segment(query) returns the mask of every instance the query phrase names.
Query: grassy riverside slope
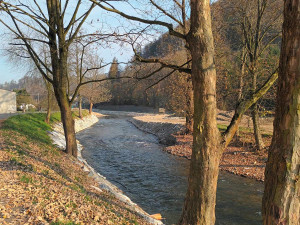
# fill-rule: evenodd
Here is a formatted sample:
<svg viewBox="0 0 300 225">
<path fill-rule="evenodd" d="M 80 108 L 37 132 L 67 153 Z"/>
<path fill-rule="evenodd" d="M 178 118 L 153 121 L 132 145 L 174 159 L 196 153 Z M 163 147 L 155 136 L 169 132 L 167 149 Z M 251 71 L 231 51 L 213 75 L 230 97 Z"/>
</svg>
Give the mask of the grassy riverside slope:
<svg viewBox="0 0 300 225">
<path fill-rule="evenodd" d="M 51 129 L 50 125 L 44 123 L 45 114 L 37 113 L 14 116 L 4 121 L 1 126 L 0 133 L 0 224 L 50 224 L 54 225 L 91 224 L 148 224 L 125 207 L 126 205 L 117 200 L 106 192 L 96 188 L 98 184 L 83 171 L 81 163 L 73 157 L 66 154 L 53 145 L 50 138 L 47 133 Z M 59 113 L 54 113 L 51 119 L 51 123 L 59 121 Z"/>
</svg>

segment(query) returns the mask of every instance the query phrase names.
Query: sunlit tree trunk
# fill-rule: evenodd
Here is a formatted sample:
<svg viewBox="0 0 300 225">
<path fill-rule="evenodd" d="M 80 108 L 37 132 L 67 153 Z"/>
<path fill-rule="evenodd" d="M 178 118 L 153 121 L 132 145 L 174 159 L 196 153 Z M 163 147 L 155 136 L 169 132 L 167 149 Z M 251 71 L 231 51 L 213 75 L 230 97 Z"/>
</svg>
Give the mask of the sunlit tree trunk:
<svg viewBox="0 0 300 225">
<path fill-rule="evenodd" d="M 89 113 L 90 114 L 92 114 L 93 110 L 93 104 L 94 103 L 90 102 Z"/>
<path fill-rule="evenodd" d="M 50 123 L 51 113 L 51 97 L 52 95 L 51 84 L 44 79 L 45 84 L 47 89 L 47 110 L 45 122 L 49 124 Z"/>
<path fill-rule="evenodd" d="M 284 3 L 284 15 L 283 34 L 278 83 L 277 104 L 274 125 L 274 131 L 265 173 L 265 190 L 263 198 L 263 220 L 265 225 L 299 225 L 300 221 L 300 0 L 286 0 Z"/>
<path fill-rule="evenodd" d="M 243 97 L 244 78 L 245 74 L 246 55 L 246 48 L 247 47 L 243 46 L 241 54 L 241 58 L 240 71 L 239 82 L 238 95 L 238 99 L 237 101 L 238 103 L 236 107 L 236 109 L 241 102 Z M 237 140 L 239 137 L 239 128 L 237 128 L 236 135 Z"/>
<path fill-rule="evenodd" d="M 188 186 L 188 190 L 186 196 L 182 215 L 179 224 L 194 224 L 211 225 L 215 223 L 216 188 L 217 184 L 219 163 L 222 151 L 220 147 L 220 134 L 217 128 L 216 117 L 216 72 L 214 62 L 214 49 L 212 32 L 211 27 L 211 19 L 209 1 L 205 1 L 191 0 L 191 29 L 188 35 L 188 41 L 191 47 L 192 63 L 192 77 L 194 93 L 194 120 L 192 157 L 190 167 Z"/>
<path fill-rule="evenodd" d="M 63 21 L 60 15 L 60 8 L 58 0 L 47 0 L 47 5 L 49 17 L 49 44 L 52 67 L 53 77 L 53 86 L 56 98 L 60 109 L 61 115 L 61 120 L 63 125 L 66 142 L 66 152 L 77 158 L 77 145 L 76 141 L 75 132 L 74 121 L 72 117 L 71 104 L 68 98 L 67 90 L 68 86 L 67 77 L 68 62 L 67 64 L 68 54 L 68 48 L 65 39 Z M 54 30 L 53 27 L 58 27 Z"/>
<path fill-rule="evenodd" d="M 83 118 L 82 111 L 82 97 L 79 93 L 78 95 L 78 102 L 79 114 L 79 118 Z"/>
<path fill-rule="evenodd" d="M 252 107 L 252 111 L 251 113 L 253 125 L 253 129 L 256 145 L 256 149 L 259 151 L 263 149 L 264 148 L 264 144 L 263 142 L 261 133 L 259 125 L 259 117 L 258 106 L 257 101 Z M 253 77 L 252 84 L 252 94 L 255 93 L 255 92 L 257 88 L 257 78 L 256 65 L 255 60 L 250 58 L 250 65 L 251 63 L 250 70 L 251 72 Z"/>
<path fill-rule="evenodd" d="M 187 90 L 185 94 L 186 100 L 186 133 L 192 133 L 193 129 L 193 115 L 194 111 L 193 98 L 193 89 L 191 80 L 190 75 L 191 74 L 187 74 Z"/>
</svg>

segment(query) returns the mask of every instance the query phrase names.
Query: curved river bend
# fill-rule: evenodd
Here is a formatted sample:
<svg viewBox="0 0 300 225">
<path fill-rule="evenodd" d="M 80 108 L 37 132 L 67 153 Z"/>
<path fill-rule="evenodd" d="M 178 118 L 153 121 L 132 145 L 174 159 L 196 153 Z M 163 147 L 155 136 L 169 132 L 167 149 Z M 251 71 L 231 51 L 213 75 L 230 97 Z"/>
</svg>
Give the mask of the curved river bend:
<svg viewBox="0 0 300 225">
<path fill-rule="evenodd" d="M 101 111 L 101 113 L 109 116 L 100 119 L 100 121 L 93 126 L 77 134 L 77 139 L 80 141 L 84 148 L 82 155 L 93 168 L 122 190 L 129 197 L 146 211 L 150 214 L 161 213 L 164 218 L 166 218 L 163 222 L 167 224 L 173 224 L 178 221 L 181 211 L 187 186 L 187 180 L 189 164 L 188 160 L 171 155 L 164 152 L 156 137 L 150 134 L 145 133 L 139 130 L 127 120 L 129 114 Z M 261 200 L 263 189 L 263 185 L 256 181 L 229 174 L 224 172 L 220 172 L 218 183 L 216 213 L 216 224 L 221 225 L 250 225 L 261 224 Z"/>
</svg>

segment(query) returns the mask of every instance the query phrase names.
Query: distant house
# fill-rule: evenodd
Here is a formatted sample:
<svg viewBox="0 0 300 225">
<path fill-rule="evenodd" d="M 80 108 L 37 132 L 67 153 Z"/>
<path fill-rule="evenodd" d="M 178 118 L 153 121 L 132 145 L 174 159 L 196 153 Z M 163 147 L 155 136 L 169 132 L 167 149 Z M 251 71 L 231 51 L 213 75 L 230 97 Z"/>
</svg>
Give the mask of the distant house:
<svg viewBox="0 0 300 225">
<path fill-rule="evenodd" d="M 0 114 L 9 113 L 15 113 L 17 108 L 16 105 L 16 93 L 14 92 L 8 91 L 1 89 L 0 90 Z"/>
</svg>

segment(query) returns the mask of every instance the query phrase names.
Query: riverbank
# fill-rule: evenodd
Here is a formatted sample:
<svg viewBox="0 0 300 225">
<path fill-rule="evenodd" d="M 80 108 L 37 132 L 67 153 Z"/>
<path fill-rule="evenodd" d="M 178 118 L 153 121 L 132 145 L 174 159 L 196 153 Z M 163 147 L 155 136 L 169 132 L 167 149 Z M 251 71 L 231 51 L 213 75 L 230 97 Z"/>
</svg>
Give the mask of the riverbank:
<svg viewBox="0 0 300 225">
<path fill-rule="evenodd" d="M 220 164 L 220 169 L 234 174 L 258 180 L 259 181 L 264 181 L 264 175 L 265 165 L 267 158 L 267 148 L 259 152 L 255 151 L 254 146 L 255 141 L 251 132 L 250 118 L 244 115 L 240 129 L 239 138 L 232 141 L 232 142 L 224 152 Z M 187 135 L 183 134 L 184 125 L 185 121 L 184 118 L 178 117 L 173 117 L 167 114 L 147 114 L 140 116 L 136 116 L 129 120 L 131 122 L 140 129 L 146 132 L 156 135 L 161 143 L 166 145 L 164 150 L 170 154 L 189 159 L 191 159 L 192 149 L 192 142 L 193 138 L 191 134 Z M 221 132 L 225 130 L 230 121 L 232 112 L 219 111 L 218 116 L 218 126 Z M 265 130 L 263 133 L 263 138 L 267 147 L 270 145 L 272 129 L 272 120 L 269 118 L 263 121 Z"/>
<path fill-rule="evenodd" d="M 12 117 L 2 123 L 0 131 L 0 218 L 0 224 L 112 224 L 149 224 L 126 204 L 111 195 L 111 193 L 98 187 L 98 182 L 92 177 L 90 177 L 82 162 L 75 158 L 66 154 L 53 145 L 47 131 L 51 129 L 50 126 L 43 122 L 44 118 L 44 114 L 29 114 Z M 55 115 L 50 121 L 57 122 L 59 118 Z"/>
<path fill-rule="evenodd" d="M 125 195 L 124 195 L 122 191 L 110 182 L 103 176 L 95 171 L 95 169 L 88 164 L 86 160 L 82 156 L 83 147 L 77 140 L 78 144 L 78 157 L 77 157 L 81 164 L 82 169 L 91 177 L 98 183 L 97 187 L 101 187 L 101 189 L 105 190 L 112 194 L 116 198 L 120 201 L 126 204 L 127 208 L 138 214 L 141 217 L 145 219 L 149 223 L 157 225 L 161 225 L 162 223 L 161 221 L 154 219 L 146 212 Z M 99 121 L 99 117 L 100 118 L 105 116 L 99 113 L 95 112 L 93 114 L 80 119 L 75 120 L 75 133 L 79 132 L 93 125 Z M 61 150 L 65 149 L 65 138 L 63 132 L 63 127 L 61 122 L 56 123 L 52 126 L 53 130 L 50 132 L 50 136 L 54 144 L 58 146 Z"/>
</svg>

